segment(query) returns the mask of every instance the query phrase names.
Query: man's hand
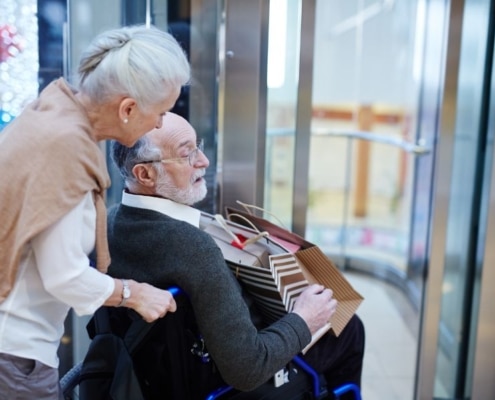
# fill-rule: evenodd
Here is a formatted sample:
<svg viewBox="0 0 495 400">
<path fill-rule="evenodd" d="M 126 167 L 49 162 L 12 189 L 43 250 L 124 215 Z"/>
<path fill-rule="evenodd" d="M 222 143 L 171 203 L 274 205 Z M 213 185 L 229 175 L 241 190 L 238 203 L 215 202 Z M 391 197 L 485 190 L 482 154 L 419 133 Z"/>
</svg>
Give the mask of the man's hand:
<svg viewBox="0 0 495 400">
<path fill-rule="evenodd" d="M 303 318 L 312 334 L 313 334 L 327 323 L 336 310 L 337 306 L 337 300 L 334 299 L 332 290 L 328 289 L 321 285 L 317 284 L 313 284 L 304 290 L 297 299 L 294 305 L 292 312 L 296 313 Z"/>
</svg>

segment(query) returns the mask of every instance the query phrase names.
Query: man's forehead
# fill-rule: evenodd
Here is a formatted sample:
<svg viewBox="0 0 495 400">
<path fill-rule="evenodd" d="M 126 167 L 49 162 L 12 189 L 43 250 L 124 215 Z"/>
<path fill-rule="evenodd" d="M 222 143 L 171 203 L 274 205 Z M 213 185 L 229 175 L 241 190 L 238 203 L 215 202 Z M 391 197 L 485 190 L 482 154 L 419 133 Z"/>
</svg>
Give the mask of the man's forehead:
<svg viewBox="0 0 495 400">
<path fill-rule="evenodd" d="M 180 126 L 164 126 L 160 129 L 155 130 L 151 135 L 151 138 L 154 143 L 160 147 L 167 149 L 168 148 L 172 149 L 184 146 L 196 145 L 196 134 L 194 129 L 187 123 Z"/>
<path fill-rule="evenodd" d="M 167 125 L 173 128 L 173 127 L 177 126 L 178 127 L 182 126 L 187 125 L 189 124 L 186 119 L 185 119 L 181 116 L 172 112 L 167 112 L 163 117 L 163 121 L 162 121 L 164 126 Z"/>
</svg>

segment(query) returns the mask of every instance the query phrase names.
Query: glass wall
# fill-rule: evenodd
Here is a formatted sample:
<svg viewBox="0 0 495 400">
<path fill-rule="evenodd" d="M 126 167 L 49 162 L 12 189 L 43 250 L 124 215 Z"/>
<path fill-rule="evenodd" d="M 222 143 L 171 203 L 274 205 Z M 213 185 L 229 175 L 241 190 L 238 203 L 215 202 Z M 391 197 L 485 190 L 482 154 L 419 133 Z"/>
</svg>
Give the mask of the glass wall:
<svg viewBox="0 0 495 400">
<path fill-rule="evenodd" d="M 478 323 L 479 290 L 483 273 L 482 265 L 485 242 L 487 211 L 493 160 L 493 131 L 488 130 L 488 122 L 492 117 L 489 106 L 494 94 L 488 91 L 486 83 L 493 79 L 492 73 L 494 40 L 493 33 L 493 6 L 490 1 L 466 1 L 463 9 L 455 10 L 462 15 L 463 29 L 459 38 L 460 42 L 458 75 L 456 84 L 457 94 L 454 100 L 455 114 L 453 126 L 441 126 L 440 138 L 442 146 L 450 146 L 452 153 L 450 172 L 449 202 L 446 217 L 444 260 L 438 344 L 436 364 L 435 396 L 440 399 L 469 398 L 472 392 L 472 387 L 475 340 Z"/>
<path fill-rule="evenodd" d="M 292 214 L 294 190 L 293 172 L 295 165 L 296 116 L 297 116 L 299 64 L 300 53 L 299 48 L 301 29 L 301 2 L 297 0 L 275 0 L 270 2 L 270 15 L 268 45 L 267 72 L 267 139 L 264 201 L 265 207 L 273 213 L 287 227 L 292 227 Z"/>
<path fill-rule="evenodd" d="M 193 124 L 199 137 L 205 140 L 205 152 L 210 161 L 210 167 L 207 171 L 206 178 L 208 189 L 207 197 L 197 207 L 212 213 L 216 207 L 215 198 L 217 189 L 216 176 L 216 117 L 217 30 L 220 4 L 213 0 L 180 2 L 163 0 L 140 1 L 136 0 L 115 0 L 107 1 L 104 6 L 97 0 L 69 0 L 70 21 L 69 26 L 69 79 L 75 71 L 82 50 L 96 34 L 103 30 L 127 25 L 142 24 L 151 24 L 174 35 L 187 54 L 192 67 L 192 78 L 190 84 L 183 88 L 180 96 L 172 111 L 187 118 Z M 108 162 L 112 183 L 107 195 L 107 204 L 112 204 L 120 200 L 122 185 L 120 176 L 108 157 Z"/>
<path fill-rule="evenodd" d="M 278 0 L 270 2 L 268 62 L 264 207 L 286 225 L 319 246 L 344 270 L 356 270 L 393 283 L 400 288 L 414 311 L 403 314 L 406 331 L 380 320 L 387 317 L 377 313 L 377 323 L 366 326 L 370 338 L 364 374 L 374 374 L 371 397 L 413 399 L 416 381 L 417 350 L 420 337 L 420 314 L 429 235 L 430 199 L 433 187 L 433 168 L 438 102 L 441 91 L 443 36 L 445 7 L 419 0 L 412 2 L 315 1 Z M 387 348 L 374 348 L 372 338 L 385 335 L 389 338 Z M 305 13 L 314 13 L 314 22 L 309 33 L 306 24 Z M 401 296 L 396 296 L 397 311 L 404 312 Z M 311 52 L 311 71 L 309 71 L 304 56 Z M 306 49 L 308 37 L 313 51 Z M 305 122 L 306 108 L 311 116 Z M 305 123 L 310 134 L 306 140 Z M 308 74 L 312 81 L 307 85 Z"/>
<path fill-rule="evenodd" d="M 329 254 L 346 255 L 355 259 L 373 259 L 390 266 L 393 274 L 405 280 L 409 253 L 415 160 L 430 150 L 425 144 L 429 138 L 417 136 L 417 117 L 422 70 L 425 15 L 425 2 L 406 2 L 316 1 L 312 96 L 312 111 L 308 180 L 308 204 L 305 236 L 318 244 Z M 270 37 L 268 57 L 268 96 L 267 113 L 268 139 L 265 202 L 266 207 L 291 225 L 292 204 L 294 137 L 298 103 L 299 63 L 298 39 L 300 32 L 300 1 L 279 0 L 270 3 L 278 10 L 270 16 Z M 282 58 L 285 64 L 270 64 L 270 60 L 279 63 Z M 276 71 L 271 81 L 270 70 Z M 279 55 L 283 48 L 286 54 Z"/>
</svg>

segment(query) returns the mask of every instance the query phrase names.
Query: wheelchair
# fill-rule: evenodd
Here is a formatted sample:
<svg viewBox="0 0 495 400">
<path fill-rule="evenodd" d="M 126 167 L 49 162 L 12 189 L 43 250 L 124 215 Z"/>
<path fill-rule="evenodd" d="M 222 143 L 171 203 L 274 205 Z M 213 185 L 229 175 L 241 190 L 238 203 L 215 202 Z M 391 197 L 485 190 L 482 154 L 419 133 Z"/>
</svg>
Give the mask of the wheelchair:
<svg viewBox="0 0 495 400">
<path fill-rule="evenodd" d="M 336 399 L 346 399 L 361 400 L 361 394 L 358 386 L 351 383 L 342 385 L 336 388 L 327 389 L 325 379 L 319 374 L 301 357 L 297 355 L 285 368 L 279 371 L 272 379 L 253 391 L 247 392 L 241 392 L 228 385 L 221 386 L 206 395 L 204 400 L 307 400 L 315 400 L 327 398 L 330 389 Z M 70 369 L 60 380 L 64 400 L 79 400 L 79 387 L 85 378 L 82 361 Z M 136 344 L 145 340 L 146 333 L 140 331 L 142 325 L 138 325 L 138 335 L 132 334 L 135 343 L 130 345 L 128 350 L 132 355 Z M 174 287 L 168 289 L 175 297 L 182 292 L 179 288 Z M 152 330 L 148 326 L 145 330 Z M 85 398 L 83 400 L 94 400 Z M 169 398 L 165 394 L 164 398 Z"/>
<path fill-rule="evenodd" d="M 82 362 L 77 364 L 73 367 L 61 378 L 60 383 L 62 390 L 64 400 L 78 400 L 78 396 L 77 387 L 81 381 L 81 375 Z M 328 394 L 327 388 L 322 384 L 318 375 L 314 370 L 297 356 L 294 358 L 295 364 L 299 364 L 312 380 L 312 386 L 311 390 L 301 394 L 300 399 L 320 399 L 325 398 Z M 259 400 L 263 398 L 256 394 L 256 392 L 248 392 L 242 393 L 238 392 L 230 386 L 222 386 L 217 389 L 206 396 L 205 400 L 214 400 L 233 399 L 240 400 L 242 399 Z M 362 400 L 360 389 L 358 386 L 352 383 L 348 383 L 332 389 L 333 394 L 337 400 L 341 399 L 344 394 L 351 394 L 354 400 Z M 271 396 L 284 396 L 274 392 Z M 286 397 L 280 397 L 280 399 L 286 399 Z M 261 390 L 266 391 L 266 388 Z"/>
</svg>

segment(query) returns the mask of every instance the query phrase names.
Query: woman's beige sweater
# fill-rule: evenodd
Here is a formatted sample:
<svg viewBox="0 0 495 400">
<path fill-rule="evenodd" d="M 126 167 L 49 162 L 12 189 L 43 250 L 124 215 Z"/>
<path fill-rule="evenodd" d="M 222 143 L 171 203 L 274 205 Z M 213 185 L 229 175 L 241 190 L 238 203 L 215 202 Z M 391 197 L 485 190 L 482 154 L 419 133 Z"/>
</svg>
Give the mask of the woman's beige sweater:
<svg viewBox="0 0 495 400">
<path fill-rule="evenodd" d="M 103 193 L 110 183 L 104 157 L 92 133 L 92 129 L 86 113 L 65 81 L 61 77 L 46 87 L 35 101 L 27 106 L 25 110 L 0 133 L 0 222 L 0 302 L 7 297 L 14 283 L 22 249 L 29 240 L 55 222 L 79 203 L 88 191 L 93 191 L 97 212 L 97 230 L 96 234 L 97 268 L 105 273 L 110 260 L 106 239 L 106 214 Z"/>
</svg>

